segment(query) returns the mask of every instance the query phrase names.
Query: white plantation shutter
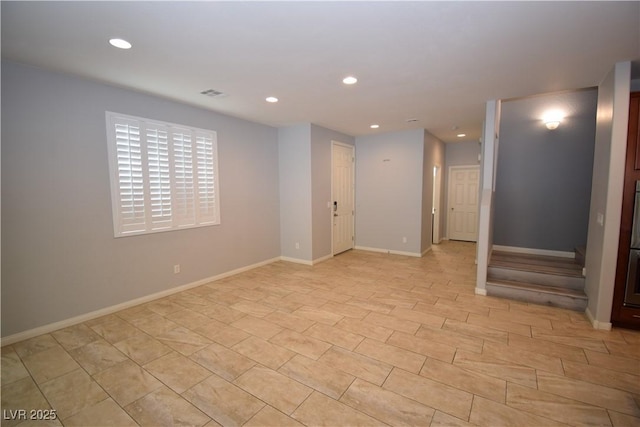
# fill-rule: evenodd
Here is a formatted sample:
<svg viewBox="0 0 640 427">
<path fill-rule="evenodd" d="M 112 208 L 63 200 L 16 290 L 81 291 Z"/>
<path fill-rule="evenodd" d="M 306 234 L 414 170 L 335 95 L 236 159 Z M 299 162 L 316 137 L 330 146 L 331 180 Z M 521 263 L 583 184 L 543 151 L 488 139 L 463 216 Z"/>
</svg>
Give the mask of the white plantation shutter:
<svg viewBox="0 0 640 427">
<path fill-rule="evenodd" d="M 216 132 L 107 112 L 107 133 L 112 194 L 112 205 L 114 221 L 114 233 L 116 237 L 184 228 L 220 224 Z"/>
</svg>

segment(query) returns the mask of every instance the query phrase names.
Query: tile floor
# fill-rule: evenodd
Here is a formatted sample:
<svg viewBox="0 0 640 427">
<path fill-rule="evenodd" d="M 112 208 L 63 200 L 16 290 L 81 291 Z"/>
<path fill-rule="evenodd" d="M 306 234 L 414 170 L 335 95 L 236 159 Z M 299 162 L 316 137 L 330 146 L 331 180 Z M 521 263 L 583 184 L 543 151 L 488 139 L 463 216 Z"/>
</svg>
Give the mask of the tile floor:
<svg viewBox="0 0 640 427">
<path fill-rule="evenodd" d="M 582 313 L 475 295 L 475 244 L 445 241 L 421 259 L 353 250 L 313 267 L 278 262 L 184 292 L 2 348 L 2 426 L 29 425 L 16 410 L 55 409 L 58 419 L 42 425 L 89 426 L 109 425 L 306 426 L 404 425 L 421 426 L 546 426 L 561 425 L 640 426 L 640 333 L 621 329 L 594 331 Z"/>
</svg>

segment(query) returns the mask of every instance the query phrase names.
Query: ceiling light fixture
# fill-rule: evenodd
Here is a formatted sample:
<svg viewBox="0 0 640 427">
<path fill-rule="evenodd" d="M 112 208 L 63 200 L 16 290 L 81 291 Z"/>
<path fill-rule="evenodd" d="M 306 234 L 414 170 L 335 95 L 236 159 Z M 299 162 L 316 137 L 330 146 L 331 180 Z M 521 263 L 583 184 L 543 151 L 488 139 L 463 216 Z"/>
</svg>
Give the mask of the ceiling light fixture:
<svg viewBox="0 0 640 427">
<path fill-rule="evenodd" d="M 461 133 L 457 134 L 458 139 L 459 138 L 462 138 L 466 136 L 466 134 L 464 133 Z"/>
<path fill-rule="evenodd" d="M 380 126 L 377 124 L 373 124 L 369 126 L 371 127 L 369 128 L 374 129 L 378 129 Z"/>
<path fill-rule="evenodd" d="M 123 39 L 119 38 L 113 38 L 109 40 L 109 44 L 110 44 L 114 47 L 122 49 L 129 49 L 133 46 L 132 45 L 131 43 Z"/>
<path fill-rule="evenodd" d="M 557 129 L 564 117 L 564 112 L 557 110 L 552 110 L 554 111 L 549 111 L 544 114 L 542 119 L 547 129 L 552 130 Z"/>
<path fill-rule="evenodd" d="M 278 98 L 271 96 L 270 96 L 265 99 L 265 100 L 270 103 L 274 103 L 278 102 Z"/>
<path fill-rule="evenodd" d="M 352 76 L 348 76 L 343 79 L 343 83 L 347 85 L 351 85 L 356 83 L 358 81 L 356 77 Z"/>
</svg>

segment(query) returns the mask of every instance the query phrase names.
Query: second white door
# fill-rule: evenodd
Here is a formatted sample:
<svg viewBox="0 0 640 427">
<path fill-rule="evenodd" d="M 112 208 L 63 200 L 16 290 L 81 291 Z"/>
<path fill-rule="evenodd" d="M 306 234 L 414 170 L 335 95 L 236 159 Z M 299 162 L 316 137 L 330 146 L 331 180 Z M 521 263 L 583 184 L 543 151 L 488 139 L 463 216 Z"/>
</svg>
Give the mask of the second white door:
<svg viewBox="0 0 640 427">
<path fill-rule="evenodd" d="M 449 210 L 448 221 L 448 234 L 450 240 L 477 241 L 478 211 L 479 171 L 479 166 L 473 166 L 457 167 L 450 167 L 449 176 L 449 189 L 448 206 Z"/>
<path fill-rule="evenodd" d="M 332 223 L 333 227 L 332 244 L 332 251 L 334 255 L 353 248 L 354 246 L 354 147 L 348 145 L 332 142 Z"/>
</svg>

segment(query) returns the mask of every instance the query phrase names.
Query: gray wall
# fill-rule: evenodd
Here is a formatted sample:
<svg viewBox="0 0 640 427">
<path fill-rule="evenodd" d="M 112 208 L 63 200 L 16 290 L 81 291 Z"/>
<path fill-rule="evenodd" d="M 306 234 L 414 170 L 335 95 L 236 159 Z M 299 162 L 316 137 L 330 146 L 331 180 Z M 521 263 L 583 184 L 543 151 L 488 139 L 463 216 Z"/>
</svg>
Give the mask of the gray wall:
<svg viewBox="0 0 640 427">
<path fill-rule="evenodd" d="M 561 251 L 572 251 L 576 246 L 585 245 L 587 240 L 595 136 L 597 89 L 546 95 L 523 99 L 503 102 L 500 130 L 500 142 L 496 181 L 494 233 L 494 244 L 517 247 Z M 569 114 L 556 130 L 550 131 L 545 127 L 540 118 L 547 108 L 562 108 Z"/>
<path fill-rule="evenodd" d="M 304 124 L 278 129 L 279 163 L 280 213 L 280 243 L 282 256 L 307 261 L 312 261 L 311 193 L 311 165 L 310 124 Z"/>
<path fill-rule="evenodd" d="M 332 251 L 332 209 L 326 205 L 331 202 L 332 158 L 331 146 L 333 141 L 354 145 L 355 141 L 353 137 L 319 126 L 311 124 L 311 185 L 312 191 L 311 195 L 312 237 L 312 249 L 313 261 L 331 255 Z"/>
<path fill-rule="evenodd" d="M 480 142 L 471 141 L 473 142 L 459 142 L 446 144 L 445 150 L 445 165 L 443 169 L 443 179 L 444 185 L 441 215 L 442 225 L 441 224 L 442 236 L 448 236 L 447 223 L 447 216 L 449 212 L 448 201 L 449 166 L 471 166 L 480 164 L 479 157 L 481 150 Z"/>
<path fill-rule="evenodd" d="M 419 254 L 421 250 L 421 243 L 424 133 L 423 129 L 356 137 L 356 245 L 360 247 Z M 407 243 L 403 243 L 402 237 L 407 237 Z"/>
<path fill-rule="evenodd" d="M 280 256 L 280 231 L 278 173 L 278 137 L 276 129 L 146 95 L 85 80 L 2 61 L 2 337 L 104 308 Z M 216 130 L 218 135 L 222 225 L 115 239 L 113 235 L 106 138 L 105 110 L 151 118 Z M 182 273 L 173 275 L 173 264 L 181 264 Z"/>
</svg>

